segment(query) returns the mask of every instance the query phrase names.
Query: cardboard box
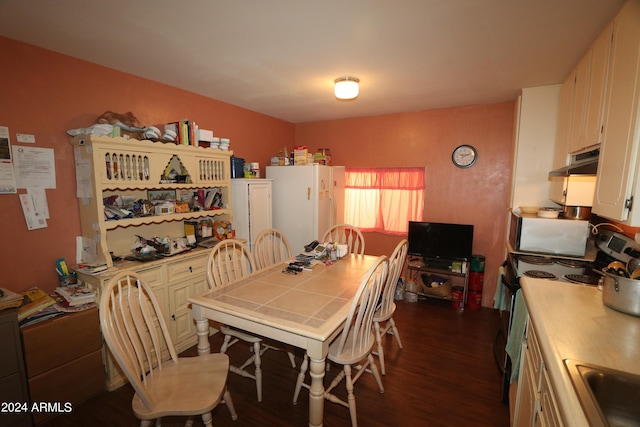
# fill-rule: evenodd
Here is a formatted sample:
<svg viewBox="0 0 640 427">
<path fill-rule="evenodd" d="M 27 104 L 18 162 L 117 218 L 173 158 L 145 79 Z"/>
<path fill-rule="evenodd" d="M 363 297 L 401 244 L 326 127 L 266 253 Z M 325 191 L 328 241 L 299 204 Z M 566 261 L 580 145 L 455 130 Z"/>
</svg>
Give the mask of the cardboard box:
<svg viewBox="0 0 640 427">
<path fill-rule="evenodd" d="M 294 148 L 294 165 L 306 165 L 307 163 L 308 150 L 306 146 L 299 146 Z"/>
</svg>

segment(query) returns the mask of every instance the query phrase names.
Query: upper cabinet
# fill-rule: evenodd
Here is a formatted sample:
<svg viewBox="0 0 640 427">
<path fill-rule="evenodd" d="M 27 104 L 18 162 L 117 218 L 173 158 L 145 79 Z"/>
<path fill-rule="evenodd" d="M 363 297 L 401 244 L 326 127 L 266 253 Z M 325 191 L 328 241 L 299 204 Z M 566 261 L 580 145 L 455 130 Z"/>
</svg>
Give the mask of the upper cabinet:
<svg viewBox="0 0 640 427">
<path fill-rule="evenodd" d="M 571 147 L 571 152 L 596 145 L 602 142 L 603 136 L 603 122 L 606 90 L 612 42 L 613 23 L 610 23 L 604 30 L 596 40 L 587 56 L 590 57 L 590 67 L 588 89 L 588 95 L 586 98 L 584 108 L 584 125 L 581 130 L 581 137 L 578 144 Z"/>
<path fill-rule="evenodd" d="M 602 140 L 603 116 L 606 91 L 607 74 L 609 66 L 613 26 L 611 22 L 599 36 L 564 82 L 561 92 L 560 110 L 558 115 L 557 150 L 553 166 L 560 167 L 567 165 L 569 161 L 569 154 L 596 147 Z"/>
<path fill-rule="evenodd" d="M 554 156 L 553 168 L 556 169 L 563 167 L 569 164 L 570 157 L 569 154 L 570 151 L 569 146 L 571 133 L 573 109 L 573 105 L 575 90 L 575 69 L 562 84 L 560 91 L 556 132 L 556 138 Z"/>
<path fill-rule="evenodd" d="M 638 120 L 640 93 L 640 0 L 630 0 L 623 7 L 613 22 L 613 41 L 609 66 L 605 100 L 603 139 L 601 147 L 598 169 L 598 175 L 592 212 L 604 217 L 634 226 L 640 225 L 640 208 L 636 207 L 640 190 L 638 184 L 638 162 L 640 139 L 640 127 Z"/>
</svg>

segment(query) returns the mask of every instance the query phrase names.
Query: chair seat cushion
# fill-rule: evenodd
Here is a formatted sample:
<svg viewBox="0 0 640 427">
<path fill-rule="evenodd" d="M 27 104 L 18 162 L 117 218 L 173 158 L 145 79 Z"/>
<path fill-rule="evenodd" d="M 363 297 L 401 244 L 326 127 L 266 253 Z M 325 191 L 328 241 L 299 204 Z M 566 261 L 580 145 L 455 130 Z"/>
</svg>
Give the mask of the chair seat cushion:
<svg viewBox="0 0 640 427">
<path fill-rule="evenodd" d="M 330 346 L 327 358 L 333 362 L 344 365 L 349 364 L 353 364 L 365 358 L 372 350 L 376 338 L 372 332 L 362 344 L 359 350 L 351 348 L 352 338 L 351 333 L 349 336 L 341 353 L 338 353 L 339 339 L 336 339 Z"/>
<path fill-rule="evenodd" d="M 192 357 L 178 358 L 177 364 L 170 360 L 163 363 L 161 369 L 156 368 L 147 380 L 147 395 L 152 404 L 148 408 L 137 393 L 132 400 L 132 407 L 134 412 L 139 419 L 153 419 L 164 416 L 173 415 L 198 415 L 209 412 L 219 404 L 225 390 L 230 358 L 225 354 L 215 353 Z"/>
</svg>

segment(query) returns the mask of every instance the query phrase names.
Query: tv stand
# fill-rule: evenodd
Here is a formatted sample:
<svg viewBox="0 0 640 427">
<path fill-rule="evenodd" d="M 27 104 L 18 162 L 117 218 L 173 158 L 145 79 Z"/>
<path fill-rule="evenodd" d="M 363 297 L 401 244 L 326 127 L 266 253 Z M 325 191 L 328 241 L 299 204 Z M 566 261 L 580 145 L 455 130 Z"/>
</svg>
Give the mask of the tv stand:
<svg viewBox="0 0 640 427">
<path fill-rule="evenodd" d="M 418 276 L 423 273 L 431 273 L 442 276 L 448 277 L 451 281 L 453 286 L 463 286 L 463 294 L 458 309 L 458 311 L 463 313 L 468 292 L 469 272 L 470 265 L 468 261 L 455 261 L 439 259 L 425 259 L 417 257 L 409 257 L 406 267 L 405 279 L 418 283 Z M 421 292 L 417 292 L 420 297 L 454 300 L 454 297 L 446 298 L 428 294 Z M 454 272 L 451 268 L 452 262 L 461 262 L 461 272 Z"/>
<path fill-rule="evenodd" d="M 423 265 L 428 268 L 432 268 L 444 270 L 452 270 L 452 263 L 455 261 L 440 259 L 423 259 L 422 262 Z"/>
</svg>

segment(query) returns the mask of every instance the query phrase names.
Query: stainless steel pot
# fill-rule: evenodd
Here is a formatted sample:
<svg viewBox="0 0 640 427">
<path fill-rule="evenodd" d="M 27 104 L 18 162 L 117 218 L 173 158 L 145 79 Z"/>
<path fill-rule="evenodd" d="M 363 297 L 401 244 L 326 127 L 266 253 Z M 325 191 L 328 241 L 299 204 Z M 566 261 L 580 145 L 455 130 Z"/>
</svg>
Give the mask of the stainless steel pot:
<svg viewBox="0 0 640 427">
<path fill-rule="evenodd" d="M 563 206 L 563 218 L 569 219 L 586 220 L 591 219 L 591 207 L 581 206 Z"/>
<path fill-rule="evenodd" d="M 607 306 L 618 311 L 635 316 L 640 317 L 640 280 L 636 280 L 619 276 L 604 271 L 603 290 L 603 303 Z"/>
</svg>

